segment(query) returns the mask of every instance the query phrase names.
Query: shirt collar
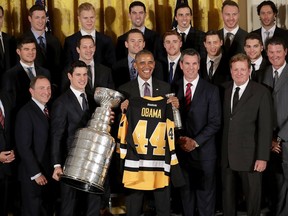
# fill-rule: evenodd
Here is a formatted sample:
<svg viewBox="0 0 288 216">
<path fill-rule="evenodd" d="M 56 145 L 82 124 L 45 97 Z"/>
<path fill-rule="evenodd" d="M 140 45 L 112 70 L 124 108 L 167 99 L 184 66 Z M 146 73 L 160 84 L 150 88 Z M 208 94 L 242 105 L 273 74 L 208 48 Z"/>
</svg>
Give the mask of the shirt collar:
<svg viewBox="0 0 288 216">
<path fill-rule="evenodd" d="M 170 64 L 172 62 L 176 63 L 174 64 L 175 66 L 178 62 L 181 56 L 181 51 L 179 54 L 173 61 L 169 59 L 169 56 L 167 56 L 168 62 Z"/>
<path fill-rule="evenodd" d="M 287 63 L 286 62 L 285 60 L 285 64 L 284 62 L 283 66 L 281 66 L 281 67 L 277 69 L 278 75 L 279 78 L 281 74 L 283 71 L 283 70 Z M 276 71 L 276 70 L 272 65 L 273 72 Z"/>
<path fill-rule="evenodd" d="M 148 83 L 151 89 L 152 89 L 152 77 L 150 77 L 147 81 L 143 80 L 139 75 L 137 78 L 140 89 L 144 84 L 146 81 Z"/>
<path fill-rule="evenodd" d="M 224 28 L 224 39 L 226 35 L 228 32 L 229 32 L 233 34 L 235 36 L 238 30 L 239 30 L 239 26 L 238 26 L 231 31 L 229 31 Z"/>
<path fill-rule="evenodd" d="M 40 35 L 35 31 L 31 28 L 31 30 L 35 38 L 38 39 L 39 36 L 42 36 L 46 41 L 45 30 L 42 35 Z"/>
<path fill-rule="evenodd" d="M 32 99 L 41 110 L 43 111 L 45 107 L 46 106 L 41 103 L 36 99 L 32 97 Z"/>
<path fill-rule="evenodd" d="M 186 35 L 187 36 L 190 30 L 191 26 L 190 24 L 189 26 L 185 31 L 180 31 L 180 30 L 177 25 L 177 32 L 179 33 L 183 33 L 184 32 Z"/>
<path fill-rule="evenodd" d="M 199 73 L 196 78 L 191 82 L 188 82 L 183 75 L 184 87 L 185 90 L 187 83 L 191 83 L 192 84 L 194 89 L 195 89 L 198 83 L 199 79 Z"/>
<path fill-rule="evenodd" d="M 237 87 L 240 87 L 242 94 L 243 92 L 246 88 L 248 84 L 249 80 L 249 79 L 242 85 L 238 86 L 234 83 L 236 82 L 233 82 L 233 91 L 231 92 L 234 92 Z"/>
<path fill-rule="evenodd" d="M 276 24 L 274 24 L 270 29 L 266 30 L 265 28 L 261 27 L 261 33 L 264 34 L 265 34 L 266 31 L 269 31 L 270 33 L 269 37 L 272 37 L 276 28 Z"/>
<path fill-rule="evenodd" d="M 82 29 L 80 31 L 82 36 L 87 35 L 91 35 L 93 37 L 94 41 L 95 43 L 96 41 L 96 30 L 95 29 L 91 31 L 93 32 L 89 33 L 88 33 Z"/>
<path fill-rule="evenodd" d="M 70 85 L 70 87 L 71 91 L 75 94 L 76 98 L 79 98 L 82 93 L 86 93 L 78 90 L 77 90 Z"/>
<path fill-rule="evenodd" d="M 28 65 L 24 63 L 20 60 L 20 63 L 22 67 L 26 69 L 26 68 L 31 67 L 35 68 L 34 62 L 33 61 L 32 65 Z"/>
</svg>

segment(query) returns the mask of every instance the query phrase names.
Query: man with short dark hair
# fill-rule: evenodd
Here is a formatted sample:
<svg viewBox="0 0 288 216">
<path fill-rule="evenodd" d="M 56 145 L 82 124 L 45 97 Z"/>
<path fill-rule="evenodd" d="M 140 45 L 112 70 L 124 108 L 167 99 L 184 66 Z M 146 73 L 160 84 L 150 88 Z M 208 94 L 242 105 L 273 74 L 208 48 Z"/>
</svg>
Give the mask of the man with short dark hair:
<svg viewBox="0 0 288 216">
<path fill-rule="evenodd" d="M 59 85 L 61 76 L 63 60 L 63 52 L 61 44 L 58 38 L 46 31 L 46 18 L 47 20 L 45 8 L 41 5 L 33 5 L 29 10 L 28 19 L 31 25 L 31 28 L 23 34 L 23 37 L 29 37 L 34 39 L 36 46 L 36 56 L 35 61 L 37 65 L 47 68 L 51 74 L 51 83 L 54 84 Z"/>
<path fill-rule="evenodd" d="M 218 30 L 223 41 L 223 43 L 222 47 L 224 52 L 223 53 L 227 59 L 229 61 L 231 57 L 238 53 L 244 53 L 244 40 L 247 33 L 246 31 L 239 27 L 240 10 L 238 4 L 234 1 L 229 0 L 225 0 L 222 5 L 222 17 L 224 25 L 223 29 Z"/>
<path fill-rule="evenodd" d="M 131 29 L 137 29 L 141 31 L 143 33 L 145 42 L 145 49 L 151 51 L 155 56 L 157 51 L 156 49 L 158 45 L 159 40 L 159 36 L 155 31 L 151 30 L 145 26 L 146 11 L 146 7 L 143 2 L 139 1 L 133 1 L 129 6 L 129 14 L 128 14 L 131 21 L 132 26 Z M 117 60 L 119 60 L 123 58 L 128 54 L 127 52 L 127 48 L 125 44 L 125 42 L 127 38 L 127 32 L 120 36 L 119 36 L 117 40 L 116 51 Z"/>
<path fill-rule="evenodd" d="M 219 32 L 211 30 L 206 33 L 204 39 L 204 45 L 206 49 L 207 55 L 206 57 L 201 59 L 200 64 L 200 68 L 199 75 L 205 80 L 206 80 L 211 83 L 219 86 L 225 82 L 231 80 L 231 75 L 229 71 L 229 68 L 228 61 L 223 54 L 222 49 L 223 41 L 220 36 Z"/>
<path fill-rule="evenodd" d="M 269 63 L 266 59 L 262 57 L 263 45 L 260 35 L 257 34 L 252 32 L 248 34 L 245 38 L 245 42 L 244 49 L 246 54 L 250 60 L 251 62 L 251 74 L 250 78 L 255 81 L 259 83 L 262 83 L 264 75 L 265 70 Z"/>
<path fill-rule="evenodd" d="M 221 103 L 218 88 L 203 79 L 199 77 L 200 61 L 200 55 L 195 49 L 187 49 L 182 51 L 180 59 L 180 66 L 183 72 L 183 78 L 176 81 L 174 87 L 173 91 L 179 100 L 181 117 L 183 129 L 177 142 L 176 149 L 177 156 L 185 179 L 185 185 L 180 190 L 182 203 L 183 215 L 188 216 L 195 215 L 198 208 L 199 215 L 214 215 L 215 210 L 216 194 L 216 144 L 215 136 L 221 125 Z"/>
<path fill-rule="evenodd" d="M 177 22 L 177 26 L 176 29 L 178 33 L 182 36 L 182 46 L 181 50 L 184 50 L 188 48 L 192 48 L 199 52 L 199 53 L 201 57 L 205 57 L 206 53 L 203 43 L 204 36 L 204 32 L 201 31 L 191 26 L 191 21 L 193 14 L 192 15 L 192 10 L 188 4 L 186 3 L 182 3 L 178 5 L 177 6 L 174 11 L 174 18 Z"/>
</svg>

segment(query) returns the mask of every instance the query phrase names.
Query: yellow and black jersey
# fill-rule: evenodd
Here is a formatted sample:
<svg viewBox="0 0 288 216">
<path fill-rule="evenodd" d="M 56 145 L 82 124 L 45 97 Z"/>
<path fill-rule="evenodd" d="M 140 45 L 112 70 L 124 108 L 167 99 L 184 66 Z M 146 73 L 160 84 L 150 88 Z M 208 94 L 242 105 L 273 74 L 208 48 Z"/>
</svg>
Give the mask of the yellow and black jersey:
<svg viewBox="0 0 288 216">
<path fill-rule="evenodd" d="M 171 167 L 178 165 L 178 161 L 175 152 L 174 122 L 172 120 L 172 109 L 171 104 L 166 104 L 167 100 L 162 97 L 148 97 L 140 98 L 130 98 L 128 108 L 126 114 L 123 114 L 121 119 L 118 133 L 118 137 L 120 141 L 120 156 L 124 161 L 123 185 L 127 188 L 142 190 L 153 190 L 158 188 L 162 188 L 169 185 L 170 177 L 169 179 Z"/>
</svg>

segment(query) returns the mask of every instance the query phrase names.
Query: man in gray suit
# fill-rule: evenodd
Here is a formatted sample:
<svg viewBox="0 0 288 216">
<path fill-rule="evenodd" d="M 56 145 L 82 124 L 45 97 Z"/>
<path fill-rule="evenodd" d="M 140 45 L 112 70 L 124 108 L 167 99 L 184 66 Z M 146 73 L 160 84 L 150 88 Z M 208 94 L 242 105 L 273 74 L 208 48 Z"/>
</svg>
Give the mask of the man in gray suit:
<svg viewBox="0 0 288 216">
<path fill-rule="evenodd" d="M 225 91 L 223 107 L 223 117 L 224 121 L 222 143 L 222 152 L 221 156 L 222 176 L 223 204 L 223 209 L 224 215 L 236 215 L 236 198 L 237 180 L 240 178 L 244 193 L 247 207 L 247 215 L 252 216 L 260 216 L 262 173 L 266 168 L 270 152 L 270 143 L 272 139 L 272 100 L 269 91 L 263 86 L 249 79 L 251 71 L 251 63 L 248 57 L 243 54 L 237 54 L 230 59 L 230 69 L 233 82 L 227 83 Z"/>
<path fill-rule="evenodd" d="M 275 215 L 288 215 L 288 202 L 287 198 L 288 192 L 288 113 L 287 109 L 288 103 L 288 66 L 285 58 L 287 54 L 287 49 L 285 41 L 281 38 L 273 37 L 267 41 L 267 55 L 271 64 L 265 72 L 263 83 L 271 89 L 274 105 L 274 122 L 273 127 L 272 154 L 272 165 L 271 171 L 272 177 L 277 179 L 275 186 L 273 190 L 275 193 L 275 197 L 270 200 L 275 200 L 275 205 L 272 210 L 278 213 Z"/>
</svg>

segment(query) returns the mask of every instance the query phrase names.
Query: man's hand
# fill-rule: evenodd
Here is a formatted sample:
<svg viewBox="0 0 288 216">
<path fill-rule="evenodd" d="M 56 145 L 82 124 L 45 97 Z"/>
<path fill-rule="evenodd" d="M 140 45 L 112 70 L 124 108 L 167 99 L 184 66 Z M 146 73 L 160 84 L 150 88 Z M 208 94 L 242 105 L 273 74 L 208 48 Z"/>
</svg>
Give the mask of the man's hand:
<svg viewBox="0 0 288 216">
<path fill-rule="evenodd" d="M 275 140 L 272 140 L 272 142 L 271 151 L 279 154 L 280 153 L 282 149 L 281 148 L 281 143 Z"/>
<path fill-rule="evenodd" d="M 9 151 L 4 151 L 0 152 L 0 162 L 5 163 L 10 163 L 15 160 L 15 155 L 13 150 Z"/>
<path fill-rule="evenodd" d="M 122 102 L 120 107 L 123 114 L 124 113 L 125 113 L 128 107 L 129 103 L 129 102 L 126 98 L 126 100 Z"/>
<path fill-rule="evenodd" d="M 35 179 L 35 180 L 37 184 L 42 186 L 47 184 L 48 182 L 44 175 L 41 174 L 38 178 Z"/>
<path fill-rule="evenodd" d="M 61 180 L 60 179 L 60 177 L 63 173 L 63 171 L 61 167 L 55 167 L 52 177 L 54 179 L 57 181 Z"/>
<path fill-rule="evenodd" d="M 192 151 L 197 147 L 196 142 L 194 139 L 184 136 L 181 136 L 177 141 L 178 144 L 180 144 L 180 146 L 183 151 L 190 152 Z"/>
<path fill-rule="evenodd" d="M 266 169 L 267 163 L 267 161 L 261 160 L 256 160 L 254 167 L 254 171 L 261 172 L 262 172 Z"/>
<path fill-rule="evenodd" d="M 178 98 L 174 96 L 170 96 L 167 101 L 167 104 L 170 103 L 172 104 L 172 106 L 178 109 L 179 107 L 179 102 Z"/>
</svg>

